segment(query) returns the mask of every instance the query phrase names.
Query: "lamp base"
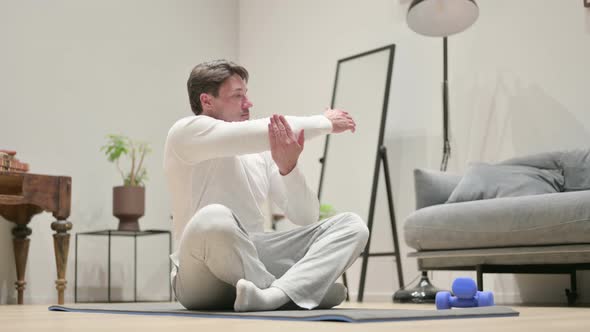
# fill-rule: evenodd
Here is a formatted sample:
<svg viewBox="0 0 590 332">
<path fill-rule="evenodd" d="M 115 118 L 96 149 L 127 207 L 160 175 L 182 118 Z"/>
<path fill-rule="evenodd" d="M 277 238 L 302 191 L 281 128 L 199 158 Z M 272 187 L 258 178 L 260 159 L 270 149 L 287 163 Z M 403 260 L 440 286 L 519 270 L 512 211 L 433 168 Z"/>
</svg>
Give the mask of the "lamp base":
<svg viewBox="0 0 590 332">
<path fill-rule="evenodd" d="M 426 271 L 422 271 L 422 275 L 420 280 L 416 286 L 412 288 L 408 289 L 401 289 L 395 292 L 393 296 L 393 302 L 398 303 L 435 303 L 436 293 L 443 290 L 438 288 L 431 284 L 428 278 Z"/>
</svg>

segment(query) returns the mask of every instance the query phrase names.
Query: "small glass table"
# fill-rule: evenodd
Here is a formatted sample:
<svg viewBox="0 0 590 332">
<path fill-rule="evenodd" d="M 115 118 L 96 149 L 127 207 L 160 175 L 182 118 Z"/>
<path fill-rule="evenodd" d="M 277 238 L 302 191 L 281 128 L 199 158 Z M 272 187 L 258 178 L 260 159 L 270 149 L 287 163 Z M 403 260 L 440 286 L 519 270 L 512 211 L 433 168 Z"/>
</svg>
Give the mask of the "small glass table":
<svg viewBox="0 0 590 332">
<path fill-rule="evenodd" d="M 108 303 L 113 302 L 111 299 L 111 237 L 115 236 L 124 237 L 133 237 L 134 245 L 134 301 L 115 301 L 118 302 L 137 302 L 137 237 L 164 234 L 168 234 L 168 255 L 172 254 L 172 245 L 171 232 L 167 230 L 152 230 L 130 231 L 108 230 L 100 230 L 96 231 L 76 233 L 75 256 L 75 274 L 74 297 L 75 303 L 78 303 L 78 237 L 82 235 L 97 236 L 108 236 L 107 273 L 108 277 Z M 170 271 L 172 267 L 170 259 L 168 259 L 169 263 L 168 277 L 169 291 L 169 301 L 172 301 L 172 293 Z M 154 302 L 152 301 L 141 301 L 144 302 Z"/>
</svg>

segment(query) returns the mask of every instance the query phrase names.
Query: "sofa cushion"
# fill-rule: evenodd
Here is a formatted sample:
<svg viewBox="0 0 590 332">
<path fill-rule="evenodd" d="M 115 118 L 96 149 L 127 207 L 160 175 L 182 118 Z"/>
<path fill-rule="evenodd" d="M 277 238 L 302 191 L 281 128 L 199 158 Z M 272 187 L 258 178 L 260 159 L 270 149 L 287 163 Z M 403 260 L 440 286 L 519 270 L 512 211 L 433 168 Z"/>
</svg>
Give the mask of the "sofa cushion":
<svg viewBox="0 0 590 332">
<path fill-rule="evenodd" d="M 448 199 L 446 203 L 451 203 L 486 199 L 504 197 L 511 197 L 561 192 L 564 184 L 564 177 L 560 169 L 541 169 L 536 167 L 521 165 L 494 165 L 483 163 L 472 163 L 461 180 Z"/>
<path fill-rule="evenodd" d="M 563 191 L 569 191 L 590 190 L 590 149 L 578 149 L 574 150 L 563 151 L 543 153 L 508 159 L 499 164 L 512 165 L 521 165 L 535 167 L 545 169 L 561 169 L 563 173 L 565 180 Z"/>
<path fill-rule="evenodd" d="M 407 244 L 414 249 L 422 250 L 485 248 L 557 244 L 590 243 L 590 191 L 570 192 L 528 196 L 500 198 L 431 206 L 416 211 L 408 217 L 404 226 L 404 234 Z"/>
<path fill-rule="evenodd" d="M 422 169 L 414 169 L 414 185 L 416 201 L 416 209 L 420 209 L 429 206 L 445 203 L 455 188 L 461 180 L 462 176 L 446 172 Z"/>
</svg>

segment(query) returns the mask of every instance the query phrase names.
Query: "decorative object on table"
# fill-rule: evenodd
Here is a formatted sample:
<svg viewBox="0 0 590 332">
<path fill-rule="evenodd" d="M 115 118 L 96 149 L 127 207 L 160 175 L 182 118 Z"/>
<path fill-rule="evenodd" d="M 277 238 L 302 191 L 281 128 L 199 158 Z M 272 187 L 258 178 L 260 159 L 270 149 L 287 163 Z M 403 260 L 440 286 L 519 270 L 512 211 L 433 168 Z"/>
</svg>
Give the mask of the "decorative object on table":
<svg viewBox="0 0 590 332">
<path fill-rule="evenodd" d="M 361 255 L 362 261 L 357 301 L 362 303 L 364 292 L 369 258 L 392 256 L 395 260 L 399 287 L 403 286 L 403 278 L 392 193 L 386 149 L 384 140 L 395 53 L 395 44 L 385 46 L 364 52 L 338 60 L 331 103 L 331 107 L 345 110 L 351 114 L 357 125 L 354 135 L 330 135 L 326 137 L 323 157 L 319 160 L 322 164 L 318 194 L 321 202 L 328 202 L 347 212 L 356 213 L 366 221 L 370 234 L 365 249 Z M 385 183 L 386 197 L 383 201 L 388 203 L 389 223 L 392 232 L 393 252 L 370 252 L 371 237 L 375 216 L 375 208 L 377 200 L 377 192 L 382 167 Z M 347 286 L 347 274 L 343 273 L 343 283 Z M 375 142 L 372 147 L 358 142 Z M 360 174 L 360 176 L 351 176 L 351 174 Z"/>
<path fill-rule="evenodd" d="M 17 152 L 13 150 L 0 149 L 0 171 L 15 172 L 29 172 L 29 164 L 22 162 L 18 159 L 15 156 Z"/>
<path fill-rule="evenodd" d="M 147 172 L 143 164 L 145 156 L 151 152 L 150 147 L 148 143 L 135 141 L 126 136 L 118 135 L 107 135 L 108 143 L 100 149 L 104 152 L 110 162 L 115 163 L 125 185 L 113 187 L 113 215 L 119 219 L 118 231 L 139 231 L 138 219 L 145 214 L 145 190 L 144 183 L 147 179 Z M 120 165 L 120 158 L 125 154 L 130 160 L 131 164 L 128 172 L 124 172 Z"/>
<path fill-rule="evenodd" d="M 450 309 L 454 307 L 457 308 L 468 308 L 475 307 L 494 306 L 494 300 L 493 293 L 489 291 L 478 291 L 476 283 L 473 279 L 465 277 L 455 279 L 452 285 L 452 290 L 455 296 L 452 296 L 450 292 L 444 291 L 438 292 L 435 299 L 436 307 L 439 310 Z"/>
<path fill-rule="evenodd" d="M 442 87 L 443 105 L 443 155 L 440 168 L 441 171 L 446 171 L 451 149 L 448 126 L 449 120 L 448 64 L 447 55 L 447 37 L 463 31 L 471 26 L 479 16 L 479 8 L 474 0 L 450 0 L 446 1 L 434 0 L 413 0 L 409 7 L 407 17 L 407 25 L 414 31 L 419 34 L 431 37 L 443 37 L 443 83 Z M 394 302 L 430 303 L 434 302 L 437 288 L 429 283 L 427 272 L 423 270 L 419 284 L 412 288 L 399 290 L 393 297 Z"/>
</svg>

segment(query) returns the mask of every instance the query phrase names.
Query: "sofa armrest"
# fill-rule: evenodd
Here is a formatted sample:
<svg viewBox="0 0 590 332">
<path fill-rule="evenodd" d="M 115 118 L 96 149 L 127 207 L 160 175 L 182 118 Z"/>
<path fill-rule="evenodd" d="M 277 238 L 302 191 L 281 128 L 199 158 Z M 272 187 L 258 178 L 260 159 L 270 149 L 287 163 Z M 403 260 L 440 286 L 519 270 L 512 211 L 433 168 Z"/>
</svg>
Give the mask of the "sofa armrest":
<svg viewBox="0 0 590 332">
<path fill-rule="evenodd" d="M 426 207 L 445 203 L 461 179 L 462 175 L 450 174 L 445 172 L 421 169 L 414 169 L 415 194 L 416 198 L 416 210 Z"/>
</svg>

